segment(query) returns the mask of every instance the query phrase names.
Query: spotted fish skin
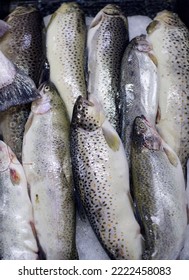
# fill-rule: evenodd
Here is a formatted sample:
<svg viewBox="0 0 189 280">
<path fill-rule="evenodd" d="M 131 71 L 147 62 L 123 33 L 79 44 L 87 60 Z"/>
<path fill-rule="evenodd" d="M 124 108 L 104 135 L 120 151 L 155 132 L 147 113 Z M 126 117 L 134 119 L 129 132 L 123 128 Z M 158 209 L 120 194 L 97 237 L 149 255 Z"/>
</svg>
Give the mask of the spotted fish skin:
<svg viewBox="0 0 189 280">
<path fill-rule="evenodd" d="M 121 95 L 122 99 L 121 114 L 121 138 L 123 142 L 127 157 L 128 162 L 130 167 L 130 161 L 131 139 L 132 130 L 134 119 L 139 115 L 144 115 L 154 126 L 155 124 L 158 104 L 157 85 L 157 74 L 156 59 L 153 54 L 152 46 L 147 39 L 146 35 L 138 36 L 131 40 L 124 53 L 121 66 Z"/>
<path fill-rule="evenodd" d="M 88 218 L 93 229 L 102 245 L 112 259 L 140 259 L 142 252 L 142 240 L 139 226 L 135 219 L 132 206 L 132 202 L 129 190 L 129 180 L 128 165 L 126 159 L 125 152 L 117 133 L 106 119 L 99 103 L 93 99 L 93 102 L 87 100 L 82 97 L 78 97 L 74 109 L 71 127 L 71 151 L 72 163 L 75 187 Z"/>
<path fill-rule="evenodd" d="M 102 104 L 107 118 L 120 135 L 119 111 L 120 99 L 119 89 L 120 75 L 120 66 L 122 57 L 128 41 L 128 24 L 126 19 L 118 6 L 109 4 L 100 11 L 93 20 L 89 28 L 87 44 L 88 52 L 88 70 L 89 74 L 88 83 L 89 101 L 91 96 L 95 95 Z"/>
<path fill-rule="evenodd" d="M 26 124 L 23 145 L 23 165 L 27 180 L 29 185 L 34 214 L 34 220 L 36 231 L 40 245 L 44 253 L 46 259 L 75 259 L 77 255 L 75 245 L 75 207 L 73 195 L 73 184 L 71 164 L 69 140 L 69 133 L 70 127 L 66 109 L 64 104 L 53 84 L 49 82 L 45 82 L 40 88 L 41 99 L 32 103 L 31 113 Z"/>
<path fill-rule="evenodd" d="M 158 62 L 159 88 L 158 94 L 159 96 L 159 108 L 160 110 L 158 120 L 157 129 L 162 137 L 177 154 L 182 164 L 184 171 L 186 170 L 186 162 L 189 155 L 189 78 L 188 80 L 189 72 L 189 33 L 188 28 L 184 25 L 176 14 L 166 11 L 157 14 L 152 23 L 147 28 L 150 40 L 153 46 L 154 52 Z"/>
<path fill-rule="evenodd" d="M 38 258 L 38 249 L 35 237 L 32 230 L 33 218 L 32 206 L 30 201 L 27 187 L 27 183 L 23 168 L 16 158 L 14 154 L 10 149 L 4 142 L 0 141 L 0 222 L 0 259 L 7 260 L 34 260 Z"/>
<path fill-rule="evenodd" d="M 82 11 L 76 3 L 63 3 L 57 11 L 53 14 L 47 29 L 46 48 L 47 46 L 47 56 L 50 66 L 50 79 L 55 85 L 65 103 L 69 116 L 71 121 L 74 103 L 79 95 L 86 96 L 86 86 L 84 69 L 85 67 L 85 55 L 86 29 L 84 13 Z"/>
<path fill-rule="evenodd" d="M 42 34 L 42 19 L 39 11 L 32 7 L 26 7 L 18 6 L 13 12 L 8 15 L 6 22 L 9 24 L 10 28 L 6 33 L 0 40 L 0 48 L 3 52 L 12 62 L 35 82 L 36 86 L 38 86 L 39 79 L 42 66 L 44 60 L 44 56 Z M 0 123 L 4 141 L 8 144 L 16 155 L 19 161 L 22 161 L 21 155 L 22 151 L 22 146 L 24 127 L 30 112 L 30 105 L 23 106 L 12 107 L 2 114 Z"/>
<path fill-rule="evenodd" d="M 42 38 L 42 29 L 43 27 L 42 22 L 42 18 L 39 11 L 33 7 L 18 6 L 13 12 L 8 15 L 6 22 L 11 28 L 0 39 L 0 50 L 20 69 L 26 74 L 35 82 L 36 86 L 38 86 L 38 82 L 42 65 L 44 58 Z"/>
<path fill-rule="evenodd" d="M 143 226 L 144 230 L 145 249 L 143 255 L 143 259 L 152 259 L 157 260 L 164 259 L 171 260 L 177 258 L 183 246 L 185 232 L 187 224 L 187 219 L 185 193 L 185 183 L 182 168 L 179 160 L 176 154 L 164 143 L 159 135 L 146 119 L 142 116 L 135 119 L 134 123 L 132 141 L 132 151 L 131 155 L 132 163 L 132 171 L 133 193 L 139 216 Z"/>
</svg>

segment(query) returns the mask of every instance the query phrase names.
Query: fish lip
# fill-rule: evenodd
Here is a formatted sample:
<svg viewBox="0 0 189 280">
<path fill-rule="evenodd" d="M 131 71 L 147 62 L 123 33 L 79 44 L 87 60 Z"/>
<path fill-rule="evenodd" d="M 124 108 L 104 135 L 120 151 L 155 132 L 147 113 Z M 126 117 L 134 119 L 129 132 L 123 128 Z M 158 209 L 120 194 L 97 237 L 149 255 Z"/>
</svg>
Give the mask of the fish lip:
<svg viewBox="0 0 189 280">
<path fill-rule="evenodd" d="M 146 30 L 148 35 L 152 34 L 156 29 L 159 29 L 157 28 L 161 25 L 160 24 L 159 20 L 154 19 L 147 27 Z"/>
<path fill-rule="evenodd" d="M 105 6 L 102 10 L 103 13 L 109 16 L 120 16 L 122 13 L 120 7 L 116 5 L 112 4 L 109 4 Z"/>
<path fill-rule="evenodd" d="M 28 7 L 24 6 L 17 6 L 10 15 L 10 16 L 14 15 L 12 16 L 17 17 L 24 15 L 34 12 L 38 11 L 37 10 L 34 6 L 26 6 Z"/>
</svg>

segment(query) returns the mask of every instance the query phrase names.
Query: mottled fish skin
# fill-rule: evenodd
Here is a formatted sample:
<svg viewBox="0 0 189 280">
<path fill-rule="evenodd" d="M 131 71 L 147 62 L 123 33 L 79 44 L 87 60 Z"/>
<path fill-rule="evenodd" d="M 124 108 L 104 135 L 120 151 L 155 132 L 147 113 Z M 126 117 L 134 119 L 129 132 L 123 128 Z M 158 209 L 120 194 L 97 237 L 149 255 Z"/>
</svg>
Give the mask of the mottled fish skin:
<svg viewBox="0 0 189 280">
<path fill-rule="evenodd" d="M 90 26 L 88 33 L 87 47 L 88 49 L 88 70 L 89 74 L 88 83 L 89 101 L 91 96 L 95 95 L 102 104 L 107 118 L 120 135 L 119 111 L 120 99 L 119 87 L 120 79 L 120 66 L 122 57 L 127 44 L 128 44 L 128 25 L 127 20 L 118 6 L 108 4 L 100 11 L 93 20 Z"/>
<path fill-rule="evenodd" d="M 38 82 L 43 61 L 44 61 L 44 56 L 42 34 L 43 25 L 42 24 L 42 18 L 39 11 L 33 7 L 29 7 L 19 6 L 11 13 L 10 13 L 6 19 L 6 23 L 9 24 L 10 28 L 0 40 L 0 49 L 14 64 L 31 78 L 35 83 L 38 87 Z"/>
<path fill-rule="evenodd" d="M 126 49 L 122 60 L 121 69 L 121 96 L 122 100 L 121 113 L 121 138 L 123 142 L 127 157 L 128 162 L 130 167 L 131 140 L 132 128 L 134 120 L 138 115 L 144 115 L 154 126 L 156 118 L 158 105 L 157 84 L 157 74 L 156 59 L 152 51 L 152 46 L 148 41 L 145 35 L 141 35 L 134 38 L 129 44 Z"/>
<path fill-rule="evenodd" d="M 177 154 L 182 164 L 183 170 L 186 171 L 186 164 L 189 154 L 189 46 L 189 30 L 181 21 L 177 15 L 168 11 L 164 11 L 157 14 L 152 23 L 148 26 L 147 30 L 149 34 L 149 38 L 152 43 L 155 55 L 157 59 L 158 63 L 159 87 L 159 108 L 160 110 L 158 120 L 157 129 L 162 137 Z"/>
<path fill-rule="evenodd" d="M 183 246 L 185 230 L 186 230 L 187 220 L 185 192 L 185 183 L 182 168 L 179 160 L 177 156 L 169 146 L 163 141 L 155 130 L 143 116 L 136 118 L 134 123 L 132 141 L 132 175 L 134 199 L 136 203 L 137 209 L 144 229 L 145 249 L 143 255 L 143 259 L 155 259 L 153 260 L 167 259 L 171 260 L 177 258 Z"/>
<path fill-rule="evenodd" d="M 34 209 L 34 221 L 37 234 L 40 245 L 45 255 L 46 259 L 72 259 L 76 258 L 75 241 L 75 207 L 73 195 L 73 189 L 72 174 L 70 154 L 69 131 L 70 129 L 69 120 L 65 106 L 54 86 L 49 81 L 40 86 L 41 99 L 32 103 L 32 108 L 30 116 L 26 124 L 23 145 L 23 164 L 30 191 L 32 204 Z"/>
<path fill-rule="evenodd" d="M 129 177 L 128 166 L 123 146 L 118 135 L 105 117 L 100 104 L 93 99 L 93 103 L 79 96 L 74 107 L 73 116 L 71 124 L 71 152 L 74 180 L 76 191 L 87 215 L 90 223 L 100 242 L 112 259 L 140 259 L 142 254 L 142 238 L 140 232 L 140 227 L 135 219 L 132 206 L 133 206 L 129 190 Z"/>
<path fill-rule="evenodd" d="M 74 103 L 79 95 L 86 96 L 86 85 L 84 69 L 85 67 L 85 55 L 86 33 L 86 29 L 84 13 L 79 8 L 78 4 L 74 3 L 63 3 L 57 11 L 53 14 L 47 29 L 46 45 L 47 49 L 47 56 L 50 66 L 50 80 L 54 83 L 60 94 L 66 106 L 69 116 L 71 121 Z"/>
<path fill-rule="evenodd" d="M 32 231 L 33 217 L 32 207 L 28 192 L 26 179 L 23 168 L 16 158 L 12 151 L 10 149 L 4 142 L 0 141 L 0 222 L 0 259 L 5 260 L 34 260 L 38 258 L 38 250 L 36 240 Z"/>
<path fill-rule="evenodd" d="M 14 106 L 9 109 L 6 111 L 0 113 L 0 128 L 3 133 L 2 132 L 4 142 L 9 144 L 12 150 L 16 155 L 19 162 L 22 162 L 22 139 L 23 139 L 25 123 L 29 116 L 30 112 L 31 105 L 27 103 L 27 105 Z"/>
<path fill-rule="evenodd" d="M 10 28 L 6 33 L 0 40 L 0 48 L 3 52 L 10 60 L 16 64 L 18 68 L 22 70 L 26 74 L 35 82 L 36 86 L 38 86 L 42 66 L 44 59 L 44 55 L 42 35 L 42 30 L 43 26 L 41 17 L 40 12 L 33 7 L 25 7 L 19 6 L 7 17 L 6 22 L 9 24 Z M 24 128 L 28 117 L 30 112 L 30 105 L 20 106 L 13 107 L 1 115 L 1 127 L 4 141 L 9 145 L 16 155 L 19 161 L 21 162 L 22 145 Z M 32 102 L 34 99 L 28 102 Z"/>
</svg>

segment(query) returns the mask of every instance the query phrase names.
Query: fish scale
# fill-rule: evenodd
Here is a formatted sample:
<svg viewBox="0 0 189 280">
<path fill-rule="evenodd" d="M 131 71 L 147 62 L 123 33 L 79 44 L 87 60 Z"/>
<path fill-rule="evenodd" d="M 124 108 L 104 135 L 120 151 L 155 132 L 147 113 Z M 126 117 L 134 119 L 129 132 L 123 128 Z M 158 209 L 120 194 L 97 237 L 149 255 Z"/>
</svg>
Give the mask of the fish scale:
<svg viewBox="0 0 189 280">
<path fill-rule="evenodd" d="M 157 14 L 152 23 L 147 28 L 150 40 L 152 43 L 153 47 L 158 63 L 159 87 L 158 93 L 159 95 L 159 112 L 157 128 L 161 136 L 178 155 L 183 167 L 183 170 L 186 171 L 186 164 L 189 154 L 189 77 L 189 32 L 186 26 L 184 25 L 176 14 L 166 11 Z"/>
<path fill-rule="evenodd" d="M 60 7 L 52 16 L 49 24 L 47 28 L 47 37 L 46 41 L 47 51 L 47 56 L 50 66 L 50 80 L 54 83 L 66 105 L 67 109 L 70 119 L 71 119 L 74 104 L 78 96 L 81 95 L 86 96 L 86 86 L 84 69 L 85 67 L 85 50 L 86 32 L 86 28 L 84 14 L 76 3 L 63 3 Z"/>
<path fill-rule="evenodd" d="M 91 23 L 89 28 L 87 45 L 88 49 L 88 73 L 89 71 L 88 83 L 89 101 L 91 96 L 95 95 L 102 104 L 106 115 L 108 119 L 115 129 L 120 134 L 119 110 L 120 102 L 119 84 L 120 78 L 120 67 L 122 56 L 128 42 L 128 25 L 127 20 L 122 13 L 119 7 L 112 5 L 107 5 L 98 13 Z"/>
<path fill-rule="evenodd" d="M 46 259 L 75 259 L 77 256 L 75 245 L 75 207 L 73 193 L 73 185 L 69 145 L 69 120 L 65 106 L 62 100 L 53 84 L 49 82 L 45 82 L 40 88 L 41 98 L 37 101 L 32 103 L 32 109 L 30 115 L 26 124 L 23 145 L 23 165 L 30 190 L 30 194 L 34 212 L 34 220 L 36 231 L 40 245 L 45 255 Z"/>
<path fill-rule="evenodd" d="M 75 103 L 71 127 L 71 150 L 72 164 L 75 186 L 77 193 L 92 227 L 102 245 L 106 250 L 108 255 L 113 259 L 140 259 L 142 251 L 142 239 L 139 226 L 135 219 L 132 206 L 132 202 L 129 191 L 129 178 L 128 167 L 124 150 L 120 140 L 116 132 L 105 118 L 100 104 L 96 101 L 91 102 L 79 97 Z"/>
<path fill-rule="evenodd" d="M 143 226 L 144 230 L 145 249 L 143 253 L 143 259 L 154 259 L 158 260 L 163 259 L 176 259 L 180 252 L 184 243 L 184 238 L 187 222 L 185 191 L 185 185 L 183 173 L 179 160 L 175 153 L 165 144 L 155 130 L 144 117 L 137 117 L 134 122 L 132 141 L 131 157 L 133 194 L 136 204 L 139 216 Z"/>
</svg>

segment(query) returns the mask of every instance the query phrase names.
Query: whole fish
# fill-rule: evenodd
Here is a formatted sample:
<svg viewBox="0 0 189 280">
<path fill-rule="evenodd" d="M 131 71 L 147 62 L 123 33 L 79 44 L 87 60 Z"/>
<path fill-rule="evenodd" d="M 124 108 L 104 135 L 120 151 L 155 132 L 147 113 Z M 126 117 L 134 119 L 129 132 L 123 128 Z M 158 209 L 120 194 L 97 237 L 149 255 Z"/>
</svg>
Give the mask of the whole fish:
<svg viewBox="0 0 189 280">
<path fill-rule="evenodd" d="M 16 106 L 15 105 L 28 103 L 40 97 L 40 96 L 33 81 L 24 73 L 17 68 L 0 50 L 0 112 L 6 110 L 12 106 Z"/>
<path fill-rule="evenodd" d="M 42 18 L 39 11 L 32 7 L 25 7 L 19 6 L 11 13 L 10 13 L 5 22 L 11 27 L 0 40 L 0 48 L 3 52 L 10 60 L 16 64 L 18 68 L 22 70 L 25 74 L 29 75 L 31 79 L 35 82 L 36 86 L 38 86 L 42 66 L 44 59 L 43 41 L 42 34 L 43 36 L 42 28 L 43 30 Z M 25 106 L 19 106 L 13 107 L 8 110 L 2 114 L 0 124 L 3 136 L 4 141 L 9 145 L 16 155 L 19 161 L 21 162 L 22 143 L 23 137 L 24 127 L 30 112 L 30 104 Z M 30 102 L 35 99 L 28 101 Z"/>
<path fill-rule="evenodd" d="M 144 228 L 145 250 L 143 254 L 143 259 L 156 259 L 154 260 L 165 259 L 171 260 L 177 258 L 182 248 L 184 241 L 184 237 L 187 224 L 187 218 L 185 192 L 185 183 L 182 168 L 179 160 L 177 156 L 165 142 L 161 138 L 155 130 L 143 116 L 136 118 L 134 123 L 132 141 L 132 155 L 131 153 L 132 165 L 133 193 L 140 219 Z"/>
<path fill-rule="evenodd" d="M 182 164 L 184 171 L 186 170 L 186 162 L 189 155 L 189 77 L 189 32 L 188 28 L 182 23 L 177 14 L 166 11 L 158 13 L 153 22 L 147 28 L 150 40 L 153 46 L 154 52 L 158 62 L 159 88 L 158 92 L 159 98 L 159 114 L 157 128 L 161 136 L 177 154 Z"/>
<path fill-rule="evenodd" d="M 32 230 L 33 226 L 33 217 L 31 201 L 30 201 L 27 187 L 27 183 L 23 168 L 16 158 L 14 154 L 10 149 L 4 142 L 0 141 L 0 222 L 0 259 L 9 260 L 33 260 L 38 258 L 38 249 L 36 241 L 34 234 Z"/>
<path fill-rule="evenodd" d="M 136 117 L 141 114 L 145 115 L 150 122 L 155 125 L 158 104 L 157 85 L 157 74 L 156 59 L 153 54 L 151 45 L 148 41 L 145 35 L 141 35 L 134 38 L 129 44 L 126 49 L 122 60 L 121 69 L 121 95 L 122 99 L 121 114 L 121 136 L 125 149 L 129 165 L 130 167 L 131 138 L 133 122 Z"/>
<path fill-rule="evenodd" d="M 86 30 L 84 13 L 79 8 L 78 4 L 74 3 L 63 3 L 57 11 L 53 14 L 47 29 L 46 43 L 47 51 L 47 56 L 50 66 L 50 80 L 54 83 L 64 102 L 66 106 L 69 116 L 71 121 L 74 103 L 79 95 L 86 96 L 86 87 L 84 70 L 85 66 L 85 52 Z"/>
<path fill-rule="evenodd" d="M 122 57 L 128 41 L 128 25 L 127 20 L 118 6 L 110 4 L 104 7 L 96 16 L 91 23 L 88 33 L 87 47 L 88 49 L 88 68 L 89 76 L 88 83 L 89 101 L 91 96 L 95 95 L 98 100 L 102 103 L 106 116 L 115 129 L 120 134 L 119 112 L 120 98 L 119 90 L 120 74 L 120 66 Z"/>
<path fill-rule="evenodd" d="M 45 82 L 40 88 L 41 99 L 32 103 L 31 113 L 25 127 L 25 131 L 23 145 L 23 164 L 30 191 L 31 199 L 34 211 L 34 220 L 36 231 L 40 245 L 45 255 L 46 259 L 71 259 L 76 257 L 75 244 L 75 208 L 73 196 L 73 188 L 69 141 L 69 119 L 64 104 L 54 86 L 49 82 Z"/>
<path fill-rule="evenodd" d="M 71 148 L 72 164 L 76 193 L 77 193 L 91 225 L 99 240 L 109 255 L 113 259 L 140 259 L 142 254 L 142 238 L 140 232 L 140 228 L 134 216 L 133 210 L 133 206 L 129 190 L 129 177 L 128 166 L 123 146 L 118 135 L 105 117 L 100 104 L 95 100 L 89 101 L 80 96 L 77 100 L 74 108 L 71 126 Z"/>
</svg>

